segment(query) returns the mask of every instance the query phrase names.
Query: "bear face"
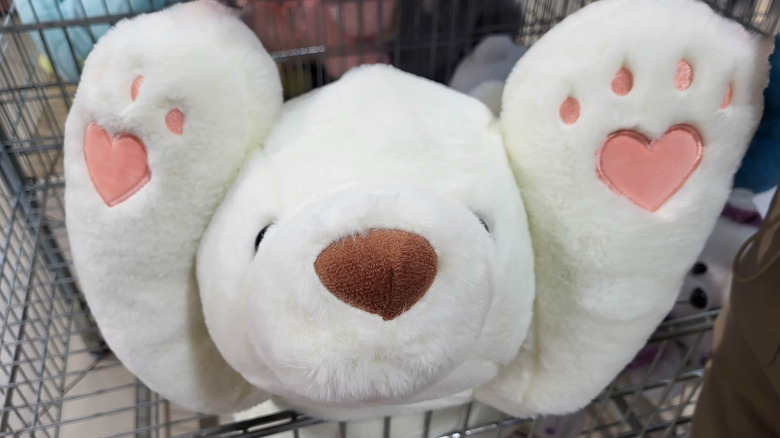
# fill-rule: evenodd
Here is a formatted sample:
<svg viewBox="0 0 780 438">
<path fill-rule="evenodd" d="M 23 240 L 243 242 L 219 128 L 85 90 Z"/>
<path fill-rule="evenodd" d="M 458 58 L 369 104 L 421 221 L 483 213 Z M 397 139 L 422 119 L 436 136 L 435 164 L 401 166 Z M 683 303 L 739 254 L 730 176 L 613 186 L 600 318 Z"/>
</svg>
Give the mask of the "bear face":
<svg viewBox="0 0 780 438">
<path fill-rule="evenodd" d="M 427 400 L 469 390 L 495 377 L 499 366 L 515 356 L 530 324 L 533 296 L 533 262 L 524 209 L 491 113 L 482 103 L 428 81 L 388 67 L 374 66 L 351 72 L 336 83 L 287 104 L 263 150 L 254 153 L 214 217 L 198 252 L 198 276 L 207 324 L 226 359 L 254 385 L 298 403 L 322 403 L 345 407 Z M 433 271 L 419 274 L 428 265 Z"/>
</svg>

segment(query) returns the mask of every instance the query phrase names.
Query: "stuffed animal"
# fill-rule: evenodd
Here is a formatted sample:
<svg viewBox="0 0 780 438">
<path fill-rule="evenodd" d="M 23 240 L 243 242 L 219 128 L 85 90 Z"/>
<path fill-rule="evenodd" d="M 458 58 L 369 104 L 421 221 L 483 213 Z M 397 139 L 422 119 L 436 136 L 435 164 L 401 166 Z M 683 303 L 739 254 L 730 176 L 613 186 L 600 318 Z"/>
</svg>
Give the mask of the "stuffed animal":
<svg viewBox="0 0 780 438">
<path fill-rule="evenodd" d="M 527 49 L 523 46 L 515 43 L 509 35 L 494 35 L 486 38 L 476 46 L 472 52 L 459 62 L 449 84 L 452 88 L 475 97 L 487 105 L 496 115 L 500 115 L 500 106 L 505 82 L 514 67 Z"/>
<path fill-rule="evenodd" d="M 66 125 L 65 152 L 67 226 L 79 281 L 106 340 L 127 367 L 152 388 L 184 407 L 210 412 L 243 410 L 267 399 L 326 419 L 345 420 L 419 412 L 479 400 L 510 414 L 526 416 L 572 412 L 587 404 L 632 358 L 674 302 L 684 276 L 697 257 L 728 196 L 731 180 L 760 116 L 771 41 L 755 37 L 693 0 L 602 0 L 567 18 L 527 51 L 506 82 L 499 118 L 478 100 L 422 78 L 383 65 L 354 68 L 337 81 L 282 105 L 277 69 L 261 45 L 227 8 L 203 0 L 121 22 L 100 40 L 89 58 Z"/>
<path fill-rule="evenodd" d="M 299 49 L 333 51 L 324 60 L 324 65 L 330 77 L 338 78 L 349 69 L 362 63 L 389 63 L 389 54 L 376 52 L 362 53 L 361 46 L 383 44 L 395 36 L 394 24 L 398 0 L 372 0 L 337 3 L 318 0 L 283 0 L 279 1 L 247 0 L 244 9 L 245 20 L 265 44 L 268 51 L 289 51 Z"/>
</svg>

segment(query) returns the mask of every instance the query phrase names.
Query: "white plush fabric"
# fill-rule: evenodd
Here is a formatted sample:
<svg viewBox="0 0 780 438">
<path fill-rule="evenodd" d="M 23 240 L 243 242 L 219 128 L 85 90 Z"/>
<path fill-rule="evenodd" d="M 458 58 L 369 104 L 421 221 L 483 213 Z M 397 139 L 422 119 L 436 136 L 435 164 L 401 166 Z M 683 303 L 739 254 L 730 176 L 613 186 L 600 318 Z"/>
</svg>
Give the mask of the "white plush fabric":
<svg viewBox="0 0 780 438">
<path fill-rule="evenodd" d="M 101 40 L 90 57 L 66 129 L 67 220 L 75 264 L 83 289 L 104 335 L 119 358 L 153 389 L 188 408 L 211 412 L 244 409 L 273 395 L 275 401 L 328 419 L 348 420 L 413 412 L 462 404 L 473 396 L 515 415 L 560 414 L 585 406 L 633 356 L 671 306 L 687 269 L 692 265 L 728 195 L 729 184 L 761 112 L 761 91 L 766 82 L 768 46 L 694 0 L 603 0 L 574 15 L 545 35 L 517 64 L 503 92 L 500 121 L 479 100 L 386 66 L 358 67 L 334 83 L 281 106 L 281 91 L 275 65 L 254 36 L 222 7 L 203 0 L 123 23 Z M 379 228 L 404 230 L 425 237 L 438 255 L 437 277 L 422 299 L 391 321 L 346 304 L 326 290 L 313 267 L 318 254 L 336 240 Z M 655 140 L 676 124 L 688 124 L 702 133 L 704 156 L 683 187 L 654 213 L 609 190 L 596 174 L 597 153 L 610 133 L 626 128 Z M 84 130 L 93 121 L 112 135 L 129 132 L 146 143 L 151 181 L 123 202 L 109 208 L 97 193 L 85 167 Z M 622 65 L 633 72 L 633 89 L 623 97 L 612 92 L 609 85 Z M 681 58 L 693 65 L 693 82 L 684 92 L 674 88 L 675 67 Z M 580 101 L 579 120 L 564 125 L 558 111 L 568 96 Z M 174 107 L 186 116 L 182 136 L 166 129 L 165 115 Z M 498 84 L 490 83 L 476 93 L 497 108 Z M 135 101 L 129 90 L 138 74 L 145 78 Z M 729 83 L 733 90 L 729 107 L 719 109 Z M 255 252 L 255 236 L 267 225 L 267 233 Z"/>
<path fill-rule="evenodd" d="M 225 6 L 203 0 L 121 22 L 98 42 L 86 63 L 81 84 L 65 127 L 65 159 L 67 227 L 79 282 L 107 343 L 119 359 L 147 385 L 178 404 L 194 410 L 209 412 L 228 412 L 252 406 L 267 396 L 249 384 L 222 359 L 208 334 L 203 319 L 194 266 L 196 248 L 212 214 L 237 173 L 249 150 L 256 149 L 267 135 L 281 105 L 281 88 L 275 64 L 251 32 Z M 132 134 L 145 143 L 151 175 L 149 182 L 126 200 L 110 208 L 99 196 L 87 172 L 84 149 L 85 128 L 94 121 L 112 136 L 122 133 Z M 186 116 L 181 136 L 166 129 L 165 115 L 176 108 Z M 139 75 L 145 77 L 134 102 L 131 95 L 131 85 Z"/>
<path fill-rule="evenodd" d="M 510 413 L 523 416 L 574 411 L 589 402 L 635 354 L 672 305 L 685 273 L 695 260 L 727 198 L 732 178 L 761 114 L 761 92 L 766 83 L 768 42 L 750 36 L 737 24 L 720 18 L 702 3 L 690 0 L 604 0 L 583 9 L 550 31 L 528 51 L 509 77 L 504 94 L 501 124 L 507 150 L 528 210 L 535 255 L 537 290 L 532 327 L 518 358 L 502 370 L 497 379 L 476 391 L 477 397 Z M 597 152 L 609 134 L 621 129 L 634 129 L 650 139 L 660 138 L 670 126 L 681 123 L 691 125 L 701 133 L 704 146 L 703 158 L 683 187 L 653 214 L 611 191 L 596 174 Z M 622 65 L 633 72 L 633 89 L 623 97 L 610 91 L 611 81 Z M 685 92 L 674 88 L 675 68 L 682 58 L 693 66 L 693 82 Z M 573 125 L 564 124 L 559 117 L 559 106 L 570 96 L 580 101 L 580 117 Z M 729 107 L 720 109 L 728 83 L 734 90 Z"/>
<path fill-rule="evenodd" d="M 465 391 L 494 378 L 499 366 L 514 358 L 527 330 L 533 296 L 533 267 L 524 210 L 490 111 L 478 101 L 434 83 L 383 65 L 355 69 L 337 82 L 287 104 L 264 148 L 252 157 L 214 217 L 198 253 L 198 273 L 207 324 L 224 357 L 252 383 L 309 412 L 337 420 L 410 410 L 402 406 L 349 411 L 337 407 L 360 408 L 423 402 Z M 426 237 L 438 254 L 438 275 L 422 299 L 396 319 L 388 321 L 342 302 L 322 285 L 312 265 L 321 251 L 335 240 L 374 228 L 401 229 Z M 267 224 L 271 224 L 255 255 L 254 237 Z M 477 216 L 489 225 L 487 233 Z"/>
</svg>

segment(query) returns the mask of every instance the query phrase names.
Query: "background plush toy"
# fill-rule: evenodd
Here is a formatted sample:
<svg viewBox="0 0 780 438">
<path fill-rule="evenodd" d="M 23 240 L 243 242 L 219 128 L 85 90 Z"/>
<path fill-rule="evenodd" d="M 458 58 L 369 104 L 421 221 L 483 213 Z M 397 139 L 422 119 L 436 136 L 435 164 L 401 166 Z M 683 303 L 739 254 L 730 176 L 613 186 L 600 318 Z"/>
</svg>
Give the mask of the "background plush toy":
<svg viewBox="0 0 780 438">
<path fill-rule="evenodd" d="M 477 98 L 487 105 L 497 116 L 500 112 L 500 106 L 504 85 L 508 76 L 518 61 L 527 50 L 524 46 L 515 43 L 509 35 L 494 35 L 486 38 L 478 44 L 470 54 L 460 61 L 449 84 L 453 88 Z"/>
<path fill-rule="evenodd" d="M 161 9 L 165 5 L 175 3 L 180 0 L 139 0 L 117 1 L 93 0 L 23 0 L 14 2 L 15 9 L 21 22 L 27 24 L 52 22 L 62 20 L 72 20 L 98 16 L 126 14 L 132 12 L 138 13 Z M 59 28 L 45 29 L 30 34 L 42 53 L 41 62 L 66 81 L 78 81 L 80 68 L 95 43 L 109 28 L 106 23 L 87 26 L 70 27 L 64 30 Z"/>
<path fill-rule="evenodd" d="M 318 0 L 284 0 L 271 2 L 267 1 L 247 0 L 244 10 L 246 20 L 261 40 L 266 42 L 266 48 L 270 51 L 292 50 L 308 47 L 324 46 L 325 50 L 340 47 L 349 51 L 359 51 L 361 45 L 383 43 L 395 37 L 394 23 L 398 0 L 370 0 L 362 2 L 331 3 Z M 325 69 L 332 78 L 338 78 L 351 68 L 363 63 L 389 63 L 389 54 L 366 53 L 329 56 L 324 60 Z"/>
<path fill-rule="evenodd" d="M 506 83 L 499 119 L 479 100 L 388 66 L 361 67 L 348 72 L 339 81 L 280 106 L 280 85 L 272 60 L 227 11 L 209 2 L 193 2 L 120 24 L 100 42 L 89 59 L 66 128 L 67 215 L 72 249 L 81 284 L 106 338 L 119 357 L 152 388 L 181 404 L 201 410 L 239 410 L 271 393 L 277 405 L 294 407 L 324 418 L 343 420 L 409 413 L 458 405 L 475 398 L 514 415 L 560 414 L 582 408 L 627 364 L 671 307 L 686 271 L 694 262 L 728 196 L 730 182 L 760 115 L 768 45 L 693 0 L 603 0 L 580 11 L 549 32 L 520 60 Z"/>
<path fill-rule="evenodd" d="M 769 84 L 764 93 L 764 111 L 758 128 L 747 151 L 740 167 L 735 175 L 734 182 L 735 187 L 749 190 L 756 194 L 767 191 L 776 186 L 780 176 L 780 54 L 777 54 L 777 45 L 769 59 L 771 67 Z M 780 37 L 775 37 L 775 43 Z"/>
</svg>

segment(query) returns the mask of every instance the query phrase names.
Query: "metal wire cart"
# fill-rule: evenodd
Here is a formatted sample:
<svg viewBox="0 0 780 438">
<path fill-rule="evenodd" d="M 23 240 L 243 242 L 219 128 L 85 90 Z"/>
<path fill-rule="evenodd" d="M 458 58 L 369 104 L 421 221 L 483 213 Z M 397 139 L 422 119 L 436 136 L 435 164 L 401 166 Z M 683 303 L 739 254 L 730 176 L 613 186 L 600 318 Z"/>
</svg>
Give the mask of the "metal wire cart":
<svg viewBox="0 0 780 438">
<path fill-rule="evenodd" d="M 72 269 L 69 246 L 64 227 L 62 149 L 64 121 L 73 98 L 82 63 L 95 40 L 118 20 L 158 8 L 177 0 L 0 0 L 0 177 L 0 314 L 3 322 L 0 328 L 0 436 L 37 437 L 137 436 L 142 437 L 197 436 L 220 437 L 281 435 L 298 437 L 320 420 L 291 412 L 250 413 L 242 418 L 208 416 L 183 410 L 155 394 L 136 379 L 111 355 L 88 311 Z M 415 419 L 386 418 L 378 421 L 377 436 L 389 437 L 401 421 L 418 421 L 422 436 L 547 437 L 623 437 L 644 436 L 673 437 L 686 435 L 701 378 L 703 362 L 695 355 L 699 345 L 707 342 L 717 310 L 663 322 L 644 351 L 646 365 L 639 370 L 627 368 L 586 410 L 567 416 L 531 421 L 513 418 L 479 405 L 469 405 L 448 413 L 457 422 L 437 431 L 439 412 L 428 412 Z M 395 2 L 392 36 L 376 35 L 351 45 L 320 44 L 307 39 L 298 47 L 282 47 L 273 53 L 279 64 L 288 98 L 333 80 L 332 60 L 350 56 L 382 59 L 416 74 L 443 82 L 449 81 L 457 62 L 488 34 L 509 34 L 519 43 L 530 45 L 550 27 L 591 0 L 399 0 Z M 710 0 L 715 8 L 751 29 L 770 35 L 777 33 L 780 3 L 769 0 Z M 281 0 L 250 0 L 246 20 L 258 20 L 261 2 L 280 4 Z M 681 352 L 672 368 L 662 359 L 672 347 Z M 359 6 L 367 0 L 320 0 L 340 8 L 349 3 Z M 335 436 L 346 436 L 354 424 L 332 424 Z M 285 22 L 277 23 L 264 31 L 281 33 Z"/>
</svg>

